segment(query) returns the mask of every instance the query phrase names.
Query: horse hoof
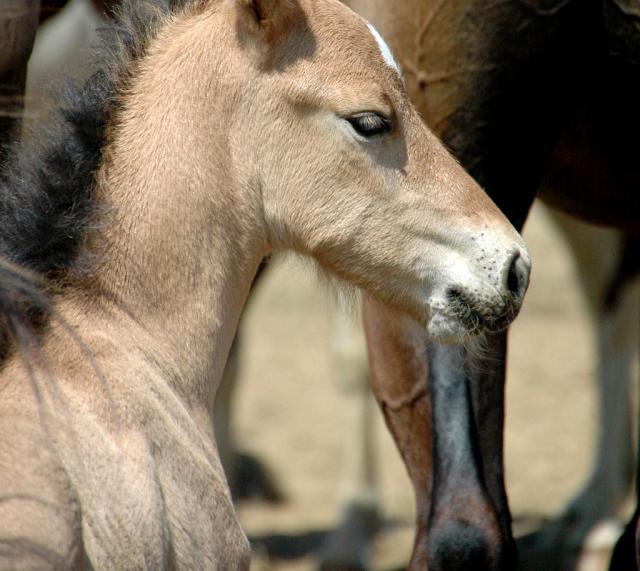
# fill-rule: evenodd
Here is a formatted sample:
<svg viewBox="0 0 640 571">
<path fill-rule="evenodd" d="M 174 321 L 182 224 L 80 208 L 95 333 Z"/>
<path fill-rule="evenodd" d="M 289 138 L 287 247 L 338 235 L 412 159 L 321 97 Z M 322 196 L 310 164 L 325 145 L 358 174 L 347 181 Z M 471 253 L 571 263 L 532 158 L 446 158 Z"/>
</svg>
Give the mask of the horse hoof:
<svg viewBox="0 0 640 571">
<path fill-rule="evenodd" d="M 515 550 L 503 536 L 487 536 L 486 530 L 466 521 L 448 520 L 431 529 L 431 535 L 428 541 L 429 571 L 451 571 L 455 570 L 476 571 L 487 571 L 510 570 L 515 568 Z"/>
</svg>

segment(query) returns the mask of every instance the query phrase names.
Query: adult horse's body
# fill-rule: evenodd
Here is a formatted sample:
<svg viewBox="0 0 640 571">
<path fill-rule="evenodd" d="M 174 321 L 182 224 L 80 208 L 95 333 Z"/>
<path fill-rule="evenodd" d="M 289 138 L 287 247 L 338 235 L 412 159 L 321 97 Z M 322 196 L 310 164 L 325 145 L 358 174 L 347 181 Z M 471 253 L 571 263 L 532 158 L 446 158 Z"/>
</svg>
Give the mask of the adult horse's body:
<svg viewBox="0 0 640 571">
<path fill-rule="evenodd" d="M 79 568 L 84 554 L 95 568 L 242 568 L 248 565 L 248 543 L 236 519 L 212 435 L 210 409 L 241 310 L 261 259 L 272 250 L 292 249 L 314 258 L 326 270 L 363 290 L 436 338 L 453 339 L 503 327 L 515 316 L 528 282 L 529 260 L 518 234 L 488 198 L 430 134 L 407 99 L 399 71 L 382 39 L 365 21 L 334 0 L 202 0 L 168 9 L 165 3 L 129 2 L 109 48 L 118 60 L 97 72 L 64 110 L 54 144 L 16 146 L 2 182 L 0 253 L 19 265 L 43 274 L 52 305 L 45 312 L 24 308 L 39 332 L 26 344 L 23 325 L 11 315 L 11 327 L 23 343 L 9 343 L 0 381 L 0 542 L 1 568 Z M 24 290 L 3 279 L 1 303 L 26 302 Z"/>
<path fill-rule="evenodd" d="M 637 271 L 637 242 L 630 237 L 640 231 L 640 171 L 636 155 L 636 137 L 640 127 L 640 35 L 637 31 L 639 4 L 632 1 L 604 1 L 529 0 L 518 2 L 407 0 L 391 3 L 380 0 L 353 0 L 348 3 L 374 22 L 389 40 L 407 76 L 407 90 L 425 118 L 519 229 L 539 188 L 547 201 L 566 211 L 600 224 L 614 225 L 629 234 L 627 256 L 620 262 L 628 277 Z M 403 454 L 416 488 L 418 503 L 418 530 L 412 565 L 417 570 L 428 560 L 430 569 L 513 569 L 515 556 L 502 470 L 503 387 L 506 334 L 490 335 L 488 353 L 473 359 L 460 348 L 430 346 L 424 332 L 373 303 L 367 303 L 365 313 L 375 392 Z M 466 364 L 463 371 L 448 366 L 460 351 Z M 608 292 L 614 297 L 625 284 L 623 279 Z"/>
</svg>

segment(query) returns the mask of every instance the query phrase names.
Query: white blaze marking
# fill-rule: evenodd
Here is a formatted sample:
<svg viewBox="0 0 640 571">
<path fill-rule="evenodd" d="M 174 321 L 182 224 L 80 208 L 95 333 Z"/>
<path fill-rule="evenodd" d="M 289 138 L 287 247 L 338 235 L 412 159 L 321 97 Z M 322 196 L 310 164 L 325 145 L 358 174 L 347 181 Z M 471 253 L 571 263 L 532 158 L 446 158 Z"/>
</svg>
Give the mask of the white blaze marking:
<svg viewBox="0 0 640 571">
<path fill-rule="evenodd" d="M 369 22 L 367 22 L 367 26 L 375 39 L 379 47 L 381 53 L 385 62 L 392 68 L 402 77 L 402 73 L 399 66 L 392 53 L 387 43 L 373 25 Z"/>
</svg>

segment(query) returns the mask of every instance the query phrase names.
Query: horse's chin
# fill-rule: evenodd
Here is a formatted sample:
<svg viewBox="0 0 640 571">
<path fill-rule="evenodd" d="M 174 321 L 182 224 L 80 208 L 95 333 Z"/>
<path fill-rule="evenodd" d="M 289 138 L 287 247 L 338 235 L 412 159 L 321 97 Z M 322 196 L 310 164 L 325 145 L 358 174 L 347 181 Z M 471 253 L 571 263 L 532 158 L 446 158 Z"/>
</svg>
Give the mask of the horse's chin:
<svg viewBox="0 0 640 571">
<path fill-rule="evenodd" d="M 430 338 L 437 343 L 446 344 L 463 343 L 468 340 L 474 334 L 467 329 L 461 321 L 455 318 L 439 312 L 435 312 L 430 318 L 427 323 L 427 332 Z"/>
</svg>

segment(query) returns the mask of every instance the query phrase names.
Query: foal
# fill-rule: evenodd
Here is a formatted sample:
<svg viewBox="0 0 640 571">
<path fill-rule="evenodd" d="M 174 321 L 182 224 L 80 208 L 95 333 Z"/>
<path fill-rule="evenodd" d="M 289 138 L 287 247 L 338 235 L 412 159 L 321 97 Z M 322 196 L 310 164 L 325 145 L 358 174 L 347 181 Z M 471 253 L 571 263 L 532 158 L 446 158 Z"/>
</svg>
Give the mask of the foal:
<svg viewBox="0 0 640 571">
<path fill-rule="evenodd" d="M 119 61 L 96 75 L 73 108 L 65 110 L 61 143 L 36 158 L 29 147 L 17 148 L 2 194 L 0 252 L 16 263 L 45 274 L 53 308 L 39 318 L 38 343 L 9 348 L 0 380 L 0 568 L 79 568 L 84 554 L 95 569 L 195 569 L 248 567 L 249 546 L 235 516 L 213 438 L 209 413 L 237 322 L 260 260 L 271 251 L 289 249 L 314 258 L 325 270 L 358 287 L 441 339 L 454 339 L 501 326 L 516 315 L 529 279 L 529 257 L 519 236 L 484 193 L 448 155 L 409 104 L 400 73 L 382 38 L 364 21 L 336 0 L 206 0 L 190 2 L 170 13 L 162 0 L 153 3 L 127 1 L 110 47 Z"/>
</svg>

